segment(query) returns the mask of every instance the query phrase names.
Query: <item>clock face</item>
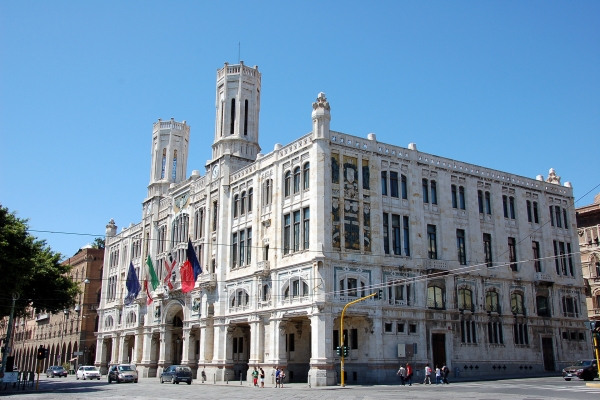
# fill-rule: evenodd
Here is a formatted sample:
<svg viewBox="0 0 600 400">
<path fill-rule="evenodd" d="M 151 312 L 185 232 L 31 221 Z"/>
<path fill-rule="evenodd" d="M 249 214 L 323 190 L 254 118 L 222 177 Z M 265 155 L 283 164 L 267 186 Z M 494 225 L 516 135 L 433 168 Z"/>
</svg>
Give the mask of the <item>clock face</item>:
<svg viewBox="0 0 600 400">
<path fill-rule="evenodd" d="M 213 178 L 217 178 L 219 174 L 219 165 L 217 164 L 213 166 L 212 173 Z"/>
</svg>

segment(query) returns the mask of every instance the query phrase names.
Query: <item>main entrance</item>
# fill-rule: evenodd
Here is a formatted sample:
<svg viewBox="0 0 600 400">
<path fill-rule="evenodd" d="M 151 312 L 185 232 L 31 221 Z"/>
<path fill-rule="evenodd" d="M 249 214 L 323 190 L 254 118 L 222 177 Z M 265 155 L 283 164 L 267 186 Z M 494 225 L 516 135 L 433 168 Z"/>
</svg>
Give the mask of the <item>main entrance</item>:
<svg viewBox="0 0 600 400">
<path fill-rule="evenodd" d="M 433 362 L 432 369 L 435 369 L 436 366 L 443 367 L 441 366 L 446 365 L 446 357 L 445 338 L 445 334 L 433 333 L 432 336 L 432 344 Z"/>
<path fill-rule="evenodd" d="M 551 337 L 543 337 L 542 340 L 542 347 L 543 359 L 544 367 L 545 371 L 555 371 L 554 356 L 553 345 L 553 341 Z"/>
</svg>

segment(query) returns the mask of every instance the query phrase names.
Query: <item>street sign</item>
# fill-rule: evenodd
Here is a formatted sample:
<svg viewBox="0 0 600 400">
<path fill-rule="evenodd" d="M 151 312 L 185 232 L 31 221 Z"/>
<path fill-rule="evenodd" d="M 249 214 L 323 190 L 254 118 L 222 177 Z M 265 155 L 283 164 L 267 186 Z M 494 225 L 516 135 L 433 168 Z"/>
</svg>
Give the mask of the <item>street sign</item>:
<svg viewBox="0 0 600 400">
<path fill-rule="evenodd" d="M 74 352 L 73 355 L 75 356 L 79 356 L 83 355 L 83 352 L 81 351 L 77 351 L 79 352 Z"/>
</svg>

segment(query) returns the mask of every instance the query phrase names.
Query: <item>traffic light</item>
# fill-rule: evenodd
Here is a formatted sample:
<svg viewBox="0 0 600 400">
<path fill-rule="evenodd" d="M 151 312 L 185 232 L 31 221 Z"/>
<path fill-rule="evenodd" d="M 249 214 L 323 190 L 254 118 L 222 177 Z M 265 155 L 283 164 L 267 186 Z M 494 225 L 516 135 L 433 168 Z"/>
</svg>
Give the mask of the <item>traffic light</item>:
<svg viewBox="0 0 600 400">
<path fill-rule="evenodd" d="M 45 357 L 45 349 L 41 346 L 40 346 L 37 351 L 37 360 L 43 360 Z"/>
<path fill-rule="evenodd" d="M 374 298 L 377 299 L 383 299 L 383 291 L 382 289 L 378 289 L 375 294 Z"/>
<path fill-rule="evenodd" d="M 348 346 L 345 346 L 344 344 L 343 349 L 343 353 L 344 357 L 347 357 L 348 355 Z"/>
<path fill-rule="evenodd" d="M 342 354 L 341 348 L 342 347 L 338 346 L 336 348 L 336 354 L 339 356 L 343 355 Z"/>
</svg>

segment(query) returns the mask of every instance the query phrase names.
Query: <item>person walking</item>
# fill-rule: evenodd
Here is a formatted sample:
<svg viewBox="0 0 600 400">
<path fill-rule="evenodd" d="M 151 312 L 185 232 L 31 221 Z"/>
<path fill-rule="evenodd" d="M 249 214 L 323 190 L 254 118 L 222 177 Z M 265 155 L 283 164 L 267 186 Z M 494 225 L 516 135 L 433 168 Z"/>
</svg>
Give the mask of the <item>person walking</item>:
<svg viewBox="0 0 600 400">
<path fill-rule="evenodd" d="M 406 374 L 406 370 L 401 364 L 400 367 L 397 373 L 397 374 L 400 378 L 401 382 L 401 386 L 405 386 Z"/>
<path fill-rule="evenodd" d="M 260 373 L 260 388 L 264 388 L 265 373 L 262 367 L 259 367 Z"/>
<path fill-rule="evenodd" d="M 277 388 L 279 387 L 280 379 L 280 370 L 277 366 L 274 372 L 275 380 L 275 388 Z"/>
<path fill-rule="evenodd" d="M 258 387 L 258 375 L 259 375 L 258 371 L 256 367 L 254 367 L 254 370 L 252 372 L 253 381 L 253 385 L 254 387 Z"/>
<path fill-rule="evenodd" d="M 431 376 L 432 370 L 428 363 L 427 363 L 425 367 L 425 378 L 423 384 L 431 384 Z"/>
<path fill-rule="evenodd" d="M 450 371 L 448 367 L 445 364 L 442 368 L 442 375 L 443 383 L 445 384 L 449 384 L 448 380 L 448 376 Z"/>
<path fill-rule="evenodd" d="M 412 386 L 412 379 L 413 371 L 412 366 L 408 363 L 406 363 L 406 381 L 408 382 L 409 386 Z"/>
<path fill-rule="evenodd" d="M 280 381 L 280 388 L 283 388 L 284 380 L 286 376 L 286 373 L 285 375 L 284 371 L 282 367 L 280 370 L 280 377 L 279 375 Z"/>
<path fill-rule="evenodd" d="M 436 381 L 436 385 L 441 383 L 442 377 L 442 372 L 438 365 L 436 365 L 435 371 Z"/>
</svg>

